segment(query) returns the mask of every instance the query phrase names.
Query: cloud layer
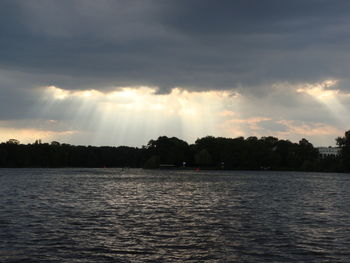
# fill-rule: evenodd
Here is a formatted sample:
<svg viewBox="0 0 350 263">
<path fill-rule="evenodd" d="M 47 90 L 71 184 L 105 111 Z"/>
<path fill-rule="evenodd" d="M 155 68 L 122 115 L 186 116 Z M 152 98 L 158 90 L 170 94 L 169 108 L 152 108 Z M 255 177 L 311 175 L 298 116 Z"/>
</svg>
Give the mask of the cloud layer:
<svg viewBox="0 0 350 263">
<path fill-rule="evenodd" d="M 301 0 L 282 2 L 274 0 L 260 1 L 234 1 L 224 0 L 219 3 L 210 0 L 168 1 L 132 1 L 134 2 L 104 0 L 100 1 L 84 0 L 63 1 L 41 0 L 26 1 L 6 0 L 1 2 L 0 15 L 1 19 L 0 66 L 7 69 L 30 72 L 40 75 L 51 74 L 51 84 L 71 89 L 84 87 L 93 85 L 96 89 L 103 89 L 113 86 L 123 86 L 146 85 L 159 87 L 161 92 L 168 92 L 172 88 L 180 86 L 189 89 L 224 89 L 239 88 L 252 92 L 260 86 L 277 82 L 314 82 L 331 77 L 344 80 L 347 84 L 349 73 L 349 17 L 350 5 L 348 1 Z M 37 83 L 46 82 L 38 76 Z"/>
<path fill-rule="evenodd" d="M 50 120 L 66 123 L 56 132 L 88 132 L 89 128 L 84 124 L 89 118 L 86 114 L 72 126 L 72 112 L 76 112 L 80 104 L 74 99 L 63 99 L 60 104 L 54 103 L 55 110 L 47 108 L 47 87 L 54 86 L 70 95 L 91 90 L 107 95 L 121 87 L 147 87 L 156 93 L 147 97 L 150 101 L 158 101 L 151 96 L 174 96 L 174 90 L 187 91 L 192 96 L 190 100 L 194 105 L 201 98 L 200 91 L 239 94 L 240 100 L 221 99 L 220 110 L 215 110 L 215 129 L 205 131 L 224 136 L 245 135 L 278 135 L 288 137 L 319 136 L 318 143 L 331 143 L 336 133 L 346 128 L 347 121 L 336 116 L 347 114 L 350 72 L 349 1 L 339 0 L 280 1 L 276 0 L 222 0 L 218 2 L 209 0 L 182 0 L 170 1 L 152 0 L 118 1 L 106 0 L 33 0 L 29 1 L 3 0 L 0 4 L 0 118 L 3 122 L 2 129 L 11 124 L 12 128 L 25 129 L 23 123 L 40 119 L 45 123 Z M 163 116 L 163 128 L 159 128 L 159 133 L 172 133 L 179 121 L 173 118 L 169 121 Z M 330 99 L 319 98 L 316 93 L 325 94 L 330 90 Z M 134 138 L 138 136 L 139 125 L 134 124 L 133 128 Z M 190 137 L 200 136 L 204 133 L 196 131 Z M 326 81 L 336 81 L 333 85 L 325 86 Z M 219 100 L 212 93 L 214 105 Z M 211 105 L 210 98 L 204 102 Z M 182 92 L 176 96 L 186 96 Z M 204 109 L 206 105 L 196 105 Z"/>
</svg>

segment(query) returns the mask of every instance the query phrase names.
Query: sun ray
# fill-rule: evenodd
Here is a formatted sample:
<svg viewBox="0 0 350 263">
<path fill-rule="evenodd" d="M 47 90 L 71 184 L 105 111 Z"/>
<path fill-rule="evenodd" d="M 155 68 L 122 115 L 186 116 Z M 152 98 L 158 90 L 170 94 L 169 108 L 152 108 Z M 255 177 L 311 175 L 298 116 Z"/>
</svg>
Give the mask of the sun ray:
<svg viewBox="0 0 350 263">
<path fill-rule="evenodd" d="M 327 80 L 320 83 L 312 84 L 308 84 L 304 86 L 306 87 L 296 89 L 298 93 L 304 93 L 309 95 L 321 104 L 328 109 L 328 110 L 337 121 L 345 130 L 350 122 L 350 116 L 349 111 L 343 104 L 340 99 L 343 94 L 338 89 L 334 89 L 339 81 L 335 80 Z"/>
<path fill-rule="evenodd" d="M 149 140 L 162 135 L 175 136 L 193 142 L 199 137 L 220 133 L 224 134 L 220 127 L 223 117 L 221 113 L 227 110 L 227 106 L 237 102 L 237 95 L 229 91 L 216 91 L 190 92 L 177 87 L 167 94 L 156 94 L 156 89 L 151 87 L 117 87 L 113 90 L 108 92 L 102 92 L 95 90 L 65 90 L 55 86 L 42 87 L 42 104 L 39 111 L 44 112 L 42 118 L 48 118 L 53 119 L 59 108 L 64 109 L 60 113 L 62 120 L 70 129 L 78 130 L 82 133 L 79 142 L 95 145 L 135 145 L 145 144 Z M 76 141 L 78 135 L 74 134 Z"/>
</svg>

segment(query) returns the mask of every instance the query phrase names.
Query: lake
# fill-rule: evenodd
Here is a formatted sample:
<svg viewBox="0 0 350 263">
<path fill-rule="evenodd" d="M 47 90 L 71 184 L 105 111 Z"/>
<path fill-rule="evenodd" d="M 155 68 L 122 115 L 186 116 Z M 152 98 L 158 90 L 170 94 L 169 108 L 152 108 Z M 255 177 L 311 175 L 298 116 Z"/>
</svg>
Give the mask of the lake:
<svg viewBox="0 0 350 263">
<path fill-rule="evenodd" d="M 0 169 L 0 262 L 226 262 L 350 262 L 350 174 L 334 174 L 282 172 L 210 171 L 172 171 L 131 169 L 127 170 L 117 169 Z"/>
</svg>

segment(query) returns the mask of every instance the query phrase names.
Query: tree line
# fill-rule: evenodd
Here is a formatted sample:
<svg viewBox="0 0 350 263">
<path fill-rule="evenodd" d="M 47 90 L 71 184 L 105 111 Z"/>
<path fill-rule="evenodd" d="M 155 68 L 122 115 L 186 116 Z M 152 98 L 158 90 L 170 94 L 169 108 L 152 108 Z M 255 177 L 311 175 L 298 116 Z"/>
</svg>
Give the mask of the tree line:
<svg viewBox="0 0 350 263">
<path fill-rule="evenodd" d="M 350 131 L 346 131 L 343 137 L 336 138 L 336 142 L 341 149 L 341 154 L 337 156 L 331 156 L 321 157 L 316 148 L 306 139 L 301 139 L 297 144 L 287 140 L 281 140 L 271 136 L 258 138 L 252 137 L 225 138 L 209 136 L 197 139 L 193 145 L 175 137 L 162 136 L 155 140 L 150 140 L 148 144 L 140 148 L 124 146 L 115 147 L 101 146 L 77 146 L 59 142 L 43 143 L 39 140 L 32 144 L 21 144 L 18 140 L 12 139 L 0 144 L 0 167 L 110 167 L 155 168 L 169 167 L 180 168 L 190 168 L 248 170 L 282 170 L 307 171 L 350 172 Z"/>
</svg>

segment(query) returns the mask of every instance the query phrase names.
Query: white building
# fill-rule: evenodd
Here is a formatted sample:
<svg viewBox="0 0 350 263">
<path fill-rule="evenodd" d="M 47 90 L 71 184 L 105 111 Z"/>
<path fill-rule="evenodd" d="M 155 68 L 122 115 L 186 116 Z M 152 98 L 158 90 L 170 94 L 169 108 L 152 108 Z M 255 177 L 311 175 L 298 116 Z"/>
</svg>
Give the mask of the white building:
<svg viewBox="0 0 350 263">
<path fill-rule="evenodd" d="M 338 156 L 340 154 L 341 148 L 339 147 L 333 147 L 329 146 L 331 147 L 317 147 L 317 151 L 318 150 L 321 157 L 334 156 Z"/>
</svg>

